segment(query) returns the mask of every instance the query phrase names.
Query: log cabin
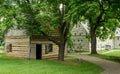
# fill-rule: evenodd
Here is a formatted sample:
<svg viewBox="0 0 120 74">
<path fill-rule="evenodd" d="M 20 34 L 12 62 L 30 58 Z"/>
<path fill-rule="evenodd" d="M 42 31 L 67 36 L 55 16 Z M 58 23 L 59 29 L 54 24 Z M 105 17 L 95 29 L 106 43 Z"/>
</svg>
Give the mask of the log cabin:
<svg viewBox="0 0 120 74">
<path fill-rule="evenodd" d="M 26 35 L 26 30 L 9 30 L 4 34 L 5 48 L 5 54 L 8 56 L 19 58 L 26 59 L 38 59 L 53 58 L 57 58 L 58 54 L 58 45 L 57 45 L 51 41 L 49 41 L 46 37 L 41 35 L 42 36 L 36 35 L 30 36 Z"/>
</svg>

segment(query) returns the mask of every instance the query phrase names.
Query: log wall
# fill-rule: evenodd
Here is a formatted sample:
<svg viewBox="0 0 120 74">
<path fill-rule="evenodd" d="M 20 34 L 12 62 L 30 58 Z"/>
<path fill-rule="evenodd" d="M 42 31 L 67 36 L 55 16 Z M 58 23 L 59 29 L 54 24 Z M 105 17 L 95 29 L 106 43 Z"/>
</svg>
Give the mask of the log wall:
<svg viewBox="0 0 120 74">
<path fill-rule="evenodd" d="M 42 59 L 47 58 L 54 58 L 58 56 L 58 49 L 59 49 L 57 45 L 50 41 L 44 39 L 44 41 L 40 39 L 36 40 L 38 39 L 31 39 L 30 49 L 31 47 L 30 57 L 31 59 L 35 59 L 36 57 L 36 44 L 41 44 L 42 46 Z M 53 51 L 48 53 L 47 55 L 45 52 L 45 45 L 48 44 L 53 44 Z"/>
<path fill-rule="evenodd" d="M 7 56 L 9 56 L 21 58 L 29 58 L 29 54 L 30 44 L 30 40 L 29 36 L 6 36 L 5 39 L 5 51 Z M 11 51 L 9 51 L 10 49 L 9 45 L 11 44 Z"/>
</svg>

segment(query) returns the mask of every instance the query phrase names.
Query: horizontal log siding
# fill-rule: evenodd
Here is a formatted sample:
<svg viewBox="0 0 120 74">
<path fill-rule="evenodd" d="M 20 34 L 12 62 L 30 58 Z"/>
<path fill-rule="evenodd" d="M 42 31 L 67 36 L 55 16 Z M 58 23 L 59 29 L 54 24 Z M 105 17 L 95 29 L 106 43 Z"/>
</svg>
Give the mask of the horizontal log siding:
<svg viewBox="0 0 120 74">
<path fill-rule="evenodd" d="M 30 46 L 32 53 L 31 51 L 31 55 L 30 53 L 32 59 L 35 59 L 36 55 L 35 53 L 36 51 L 36 44 L 41 44 L 42 46 L 42 59 L 47 58 L 53 58 L 58 56 L 58 46 L 52 42 L 47 40 L 43 41 L 43 39 L 31 39 L 31 43 Z M 53 44 L 53 52 L 49 52 L 48 54 L 45 54 L 45 45 L 48 44 Z"/>
<path fill-rule="evenodd" d="M 5 37 L 5 47 L 6 55 L 9 56 L 21 58 L 29 58 L 29 54 L 30 44 L 30 38 L 27 36 L 7 36 L 9 37 Z M 7 50 L 10 50 L 6 47 L 10 44 L 12 44 L 12 52 L 7 52 Z"/>
</svg>

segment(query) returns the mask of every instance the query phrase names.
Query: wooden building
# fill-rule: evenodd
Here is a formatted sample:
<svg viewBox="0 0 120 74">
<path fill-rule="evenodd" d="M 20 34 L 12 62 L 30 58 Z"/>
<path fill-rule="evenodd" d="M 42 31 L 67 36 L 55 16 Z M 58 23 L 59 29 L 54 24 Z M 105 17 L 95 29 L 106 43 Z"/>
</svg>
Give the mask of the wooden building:
<svg viewBox="0 0 120 74">
<path fill-rule="evenodd" d="M 90 42 L 88 38 L 86 38 L 89 33 L 89 32 L 86 26 L 87 23 L 84 23 L 78 22 L 73 28 L 71 31 L 72 37 L 71 37 L 73 44 L 74 45 L 70 48 L 66 48 L 69 50 L 75 52 L 85 51 L 89 51 L 90 49 Z"/>
<path fill-rule="evenodd" d="M 58 45 L 55 44 L 47 39 L 46 37 L 42 36 L 35 35 L 33 36 L 28 36 L 26 35 L 26 31 L 24 30 L 8 30 L 4 35 L 5 39 L 4 37 L 5 41 L 5 54 L 8 56 L 16 57 L 16 58 L 31 59 L 37 59 L 52 58 L 56 58 L 58 55 Z"/>
</svg>

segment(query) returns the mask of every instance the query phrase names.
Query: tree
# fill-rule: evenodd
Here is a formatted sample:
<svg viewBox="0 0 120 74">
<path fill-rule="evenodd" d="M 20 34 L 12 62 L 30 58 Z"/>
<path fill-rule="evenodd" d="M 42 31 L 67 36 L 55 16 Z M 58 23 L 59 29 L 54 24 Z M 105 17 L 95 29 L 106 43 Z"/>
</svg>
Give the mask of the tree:
<svg viewBox="0 0 120 74">
<path fill-rule="evenodd" d="M 26 32 L 30 35 L 32 35 L 36 33 L 37 34 L 41 35 L 41 34 L 45 36 L 51 41 L 52 41 L 58 45 L 59 47 L 59 51 L 58 60 L 59 60 L 63 61 L 64 59 L 65 47 L 67 41 L 69 37 L 69 33 L 70 29 L 71 26 L 70 21 L 69 21 L 64 18 L 69 15 L 66 14 L 68 14 L 69 8 L 70 8 L 68 2 L 69 4 L 68 0 L 61 1 L 61 0 L 56 1 L 50 0 L 40 0 L 42 1 L 36 0 L 16 0 L 18 1 L 14 0 L 12 1 L 8 0 L 4 0 L 6 1 L 10 1 L 12 3 L 10 3 L 6 6 L 10 5 L 12 9 L 13 8 L 16 10 L 11 10 L 12 13 L 10 13 L 11 16 L 10 17 L 6 17 L 4 16 L 5 19 L 7 19 L 11 20 L 8 18 L 13 17 L 11 18 L 15 21 L 15 25 L 16 23 L 19 29 L 19 26 L 23 26 L 21 27 L 27 29 L 28 32 Z M 57 37 L 52 35 L 49 31 L 50 30 L 58 31 L 59 37 L 57 35 Z M 7 15 L 9 14 L 7 13 L 6 13 Z M 14 21 L 9 21 L 12 22 Z M 60 7 L 61 5 L 61 9 Z"/>
<path fill-rule="evenodd" d="M 5 31 L 9 28 L 12 27 L 15 22 L 13 21 L 12 21 L 14 17 L 13 15 L 15 12 L 14 13 L 15 9 L 13 6 L 11 1 L 9 0 L 0 0 L 0 43 L 4 43 L 3 42 L 4 39 L 3 39 Z"/>
<path fill-rule="evenodd" d="M 111 37 L 109 38 L 113 37 L 116 25 L 117 27 L 119 22 L 118 21 L 119 18 L 117 17 L 120 15 L 118 15 L 120 8 L 120 4 L 119 6 L 120 1 L 114 0 L 105 0 L 107 1 L 103 0 L 81 0 L 83 1 L 74 0 L 73 2 L 72 0 L 71 6 L 72 4 L 72 9 L 71 11 L 73 12 L 70 12 L 70 15 L 73 15 L 71 16 L 75 18 L 76 19 L 72 19 L 76 21 L 74 22 L 77 22 L 81 20 L 81 21 L 88 20 L 90 29 L 90 33 L 91 47 L 91 54 L 97 54 L 96 47 L 96 42 L 97 44 L 96 37 L 99 37 L 101 39 L 105 39 L 109 37 Z M 74 17 L 76 17 L 78 18 L 76 18 Z"/>
<path fill-rule="evenodd" d="M 69 21 L 65 19 L 65 18 L 68 13 L 70 6 L 69 8 L 68 4 L 69 6 L 68 1 L 64 0 L 64 1 L 59 0 L 61 1 L 46 0 L 42 1 L 45 2 L 46 5 L 49 5 L 46 7 L 47 11 L 47 13 L 50 15 L 43 14 L 47 16 L 46 17 L 45 20 L 47 17 L 48 22 L 47 20 L 47 25 L 46 27 L 45 26 L 46 25 L 42 25 L 42 22 L 40 26 L 43 27 L 41 28 L 43 29 L 38 31 L 43 34 L 45 36 L 50 40 L 57 44 L 59 47 L 59 51 L 58 60 L 62 61 L 64 60 L 65 46 L 67 41 L 69 37 L 69 33 L 71 26 Z M 48 24 L 53 27 L 54 27 L 54 31 L 56 28 L 59 34 L 59 39 L 60 40 L 56 39 L 56 37 L 52 36 L 53 35 L 48 32 L 45 31 L 47 31 L 46 28 L 47 26 L 47 28 L 48 28 Z M 40 19 L 41 17 L 42 16 L 38 16 L 37 19 Z M 42 12 L 45 13 L 46 11 L 46 10 L 44 11 Z M 34 25 L 36 21 L 37 22 L 36 20 L 34 23 Z M 32 26 L 31 28 L 33 28 Z M 43 28 L 44 27 L 44 30 Z"/>
<path fill-rule="evenodd" d="M 47 0 L 45 1 L 49 2 L 51 9 L 52 7 L 52 13 L 56 16 L 52 18 L 56 18 L 57 16 L 57 19 L 53 21 L 58 21 L 55 23 L 57 23 L 59 34 L 60 32 L 60 41 L 58 42 L 59 50 L 58 60 L 59 60 L 63 61 L 64 59 L 65 47 L 67 40 L 68 42 L 69 34 L 70 30 L 72 26 L 70 20 L 71 19 L 66 19 L 67 17 L 71 18 L 68 14 L 69 11 L 71 7 L 69 4 L 70 2 L 70 0 L 60 0 L 52 2 L 54 1 L 52 0 Z"/>
</svg>

